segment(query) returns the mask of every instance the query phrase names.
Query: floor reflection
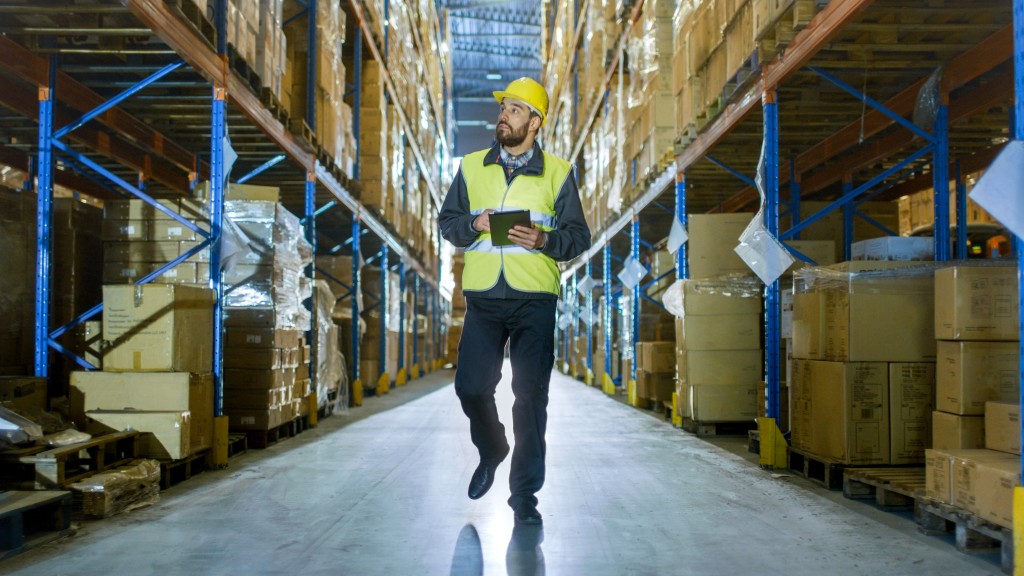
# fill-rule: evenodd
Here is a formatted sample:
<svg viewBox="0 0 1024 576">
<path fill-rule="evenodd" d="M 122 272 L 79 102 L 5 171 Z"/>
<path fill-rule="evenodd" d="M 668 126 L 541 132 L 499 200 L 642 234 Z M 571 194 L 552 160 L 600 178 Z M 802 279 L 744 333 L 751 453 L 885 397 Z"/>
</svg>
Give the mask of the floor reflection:
<svg viewBox="0 0 1024 576">
<path fill-rule="evenodd" d="M 452 559 L 451 576 L 481 576 L 483 572 L 483 557 L 480 539 L 475 527 L 471 523 L 465 525 L 461 530 L 458 537 Z"/>
<path fill-rule="evenodd" d="M 543 540 L 543 526 L 523 526 L 517 525 L 513 530 L 506 554 L 506 568 L 508 576 L 542 576 L 546 573 L 543 553 L 541 547 Z"/>
</svg>

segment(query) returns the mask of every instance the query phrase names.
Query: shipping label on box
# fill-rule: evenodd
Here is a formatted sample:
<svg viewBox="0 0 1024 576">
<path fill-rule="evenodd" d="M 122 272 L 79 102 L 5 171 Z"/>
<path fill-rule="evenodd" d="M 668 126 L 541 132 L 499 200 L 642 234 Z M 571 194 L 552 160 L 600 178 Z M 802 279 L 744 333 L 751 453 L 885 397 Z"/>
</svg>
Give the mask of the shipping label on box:
<svg viewBox="0 0 1024 576">
<path fill-rule="evenodd" d="M 155 220 L 150 223 L 149 239 L 155 241 L 192 241 L 197 239 L 195 231 L 177 220 Z"/>
<path fill-rule="evenodd" d="M 984 436 L 985 447 L 988 449 L 1020 455 L 1021 451 L 1020 405 L 1015 402 L 990 402 L 986 402 L 984 420 L 985 425 Z"/>
<path fill-rule="evenodd" d="M 263 409 L 252 409 L 226 410 L 225 413 L 229 418 L 229 428 L 233 430 L 268 430 L 278 427 L 283 423 L 281 406 Z"/>
<path fill-rule="evenodd" d="M 935 365 L 931 363 L 890 363 L 889 368 L 890 419 L 890 452 L 891 464 L 908 464 L 924 462 L 924 450 L 931 446 L 932 414 L 934 407 L 935 373 Z"/>
<path fill-rule="evenodd" d="M 937 409 L 947 412 L 968 415 L 983 415 L 986 401 L 1012 401 L 1018 398 L 1019 385 L 1018 362 L 1019 351 L 1017 342 L 991 342 L 939 341 L 937 347 Z"/>
<path fill-rule="evenodd" d="M 1019 339 L 1017 292 L 1017 271 L 1015 267 L 1005 266 L 957 266 L 938 270 L 935 274 L 936 287 L 935 298 L 935 337 L 941 340 L 1010 341 Z"/>
<path fill-rule="evenodd" d="M 967 416 L 938 411 L 932 413 L 932 446 L 937 449 L 949 450 L 956 449 L 980 449 L 985 448 L 985 432 L 983 416 Z"/>
</svg>

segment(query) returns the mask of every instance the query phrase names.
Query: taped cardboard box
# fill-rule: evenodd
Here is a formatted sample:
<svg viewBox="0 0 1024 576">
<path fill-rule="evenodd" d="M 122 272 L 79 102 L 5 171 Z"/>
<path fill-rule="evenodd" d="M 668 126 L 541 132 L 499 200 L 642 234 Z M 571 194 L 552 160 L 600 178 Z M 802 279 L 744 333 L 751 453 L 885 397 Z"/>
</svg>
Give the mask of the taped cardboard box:
<svg viewBox="0 0 1024 576">
<path fill-rule="evenodd" d="M 945 450 L 960 449 L 985 449 L 985 432 L 983 416 L 965 416 L 936 410 L 932 415 L 932 447 Z"/>
<path fill-rule="evenodd" d="M 244 369 L 226 369 L 224 373 L 225 386 L 234 388 L 256 390 L 264 390 L 292 386 L 297 378 L 295 369 L 256 370 Z"/>
<path fill-rule="evenodd" d="M 931 419 L 934 406 L 935 384 L 935 365 L 931 363 L 890 363 L 889 368 L 890 420 L 890 464 L 915 464 L 924 462 L 926 448 L 932 446 L 931 440 L 932 424 Z"/>
<path fill-rule="evenodd" d="M 676 318 L 675 327 L 679 345 L 688 350 L 751 350 L 760 349 L 761 345 L 760 331 L 761 321 L 760 315 L 744 314 L 738 315 L 704 316 L 689 316 L 685 318 Z"/>
<path fill-rule="evenodd" d="M 103 335 L 110 344 L 103 352 L 104 368 L 110 371 L 162 371 L 204 373 L 211 372 L 214 292 L 208 289 L 178 285 L 120 285 L 104 286 Z"/>
<path fill-rule="evenodd" d="M 713 278 L 727 274 L 749 274 L 749 268 L 733 249 L 738 245 L 740 236 L 754 217 L 754 213 L 730 213 L 728 214 L 694 214 L 689 216 L 687 229 L 688 235 L 688 252 L 690 276 L 695 279 Z"/>
<path fill-rule="evenodd" d="M 748 384 L 735 385 L 687 386 L 686 417 L 698 422 L 718 422 L 749 421 L 755 418 L 757 413 L 756 404 L 757 393 L 755 381 Z"/>
<path fill-rule="evenodd" d="M 792 418 L 794 446 L 818 456 L 847 464 L 888 464 L 890 460 L 889 372 L 887 363 L 879 362 L 845 363 L 794 359 L 791 391 L 793 395 Z"/>
<path fill-rule="evenodd" d="M 1021 449 L 1020 404 L 1015 402 L 990 402 L 986 402 L 984 420 L 984 442 L 987 449 L 1020 455 Z"/>
<path fill-rule="evenodd" d="M 1019 352 L 1017 342 L 989 342 L 939 341 L 937 347 L 937 410 L 966 415 L 983 415 L 986 401 L 1013 401 L 1018 398 L 1019 390 L 1018 356 Z"/>
<path fill-rule="evenodd" d="M 692 386 L 727 385 L 746 385 L 760 380 L 763 376 L 762 351 L 758 349 L 752 350 L 712 350 L 714 351 L 680 349 L 676 355 L 678 366 L 677 376 L 681 383 Z"/>
<path fill-rule="evenodd" d="M 233 430 L 269 430 L 277 427 L 283 424 L 282 413 L 281 407 L 271 407 L 273 408 L 251 409 L 225 410 L 225 414 L 229 419 L 229 428 Z"/>
<path fill-rule="evenodd" d="M 666 373 L 673 374 L 676 368 L 675 363 L 675 342 L 667 341 L 659 342 L 637 342 L 638 354 L 638 370 L 641 370 L 652 373 Z"/>
<path fill-rule="evenodd" d="M 988 450 L 981 450 L 965 454 L 953 455 L 953 504 L 988 520 L 1005 527 L 1012 527 L 1012 497 L 1013 487 L 1020 484 L 1020 459 L 1014 455 Z"/>
<path fill-rule="evenodd" d="M 142 411 L 138 410 L 120 411 L 95 410 L 86 412 L 86 416 L 93 421 L 88 425 L 90 430 L 105 433 L 115 431 L 136 430 L 143 433 L 139 441 L 140 455 L 151 458 L 177 460 L 187 457 L 191 454 L 191 416 L 189 411 Z"/>
<path fill-rule="evenodd" d="M 232 326 L 226 333 L 225 346 L 231 348 L 275 348 L 290 349 L 299 347 L 300 330 L 284 329 L 264 328 L 252 326 Z"/>
<path fill-rule="evenodd" d="M 649 399 L 656 402 L 671 401 L 671 397 L 674 392 L 676 387 L 675 374 L 670 372 L 666 373 L 652 373 L 645 371 L 637 370 L 637 395 L 641 398 Z"/>
<path fill-rule="evenodd" d="M 936 289 L 935 296 L 935 336 L 941 340 L 1010 341 L 1019 339 L 1017 289 L 1017 267 L 1004 266 L 956 266 L 937 270 L 935 274 Z"/>
</svg>

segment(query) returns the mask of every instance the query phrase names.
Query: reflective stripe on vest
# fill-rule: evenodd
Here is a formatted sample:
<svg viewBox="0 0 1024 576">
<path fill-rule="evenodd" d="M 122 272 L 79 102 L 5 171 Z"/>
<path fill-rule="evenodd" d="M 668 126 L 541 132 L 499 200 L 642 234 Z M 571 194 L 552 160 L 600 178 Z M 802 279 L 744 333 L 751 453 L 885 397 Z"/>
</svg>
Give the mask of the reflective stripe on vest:
<svg viewBox="0 0 1024 576">
<path fill-rule="evenodd" d="M 472 213 L 478 214 L 489 208 L 498 211 L 525 209 L 530 211 L 532 223 L 545 232 L 554 229 L 556 224 L 555 199 L 570 171 L 568 163 L 543 151 L 544 169 L 540 176 L 520 174 L 508 185 L 505 177 L 504 168 L 500 163 L 485 166 L 483 162 L 489 150 L 484 150 L 464 156 L 461 166 Z M 496 284 L 502 271 L 510 287 L 521 292 L 546 292 L 558 295 L 560 287 L 560 276 L 555 261 L 538 250 L 529 250 L 516 245 L 495 247 L 491 242 L 490 233 L 480 233 L 476 241 L 466 248 L 462 282 L 464 290 L 483 291 L 490 289 Z"/>
</svg>

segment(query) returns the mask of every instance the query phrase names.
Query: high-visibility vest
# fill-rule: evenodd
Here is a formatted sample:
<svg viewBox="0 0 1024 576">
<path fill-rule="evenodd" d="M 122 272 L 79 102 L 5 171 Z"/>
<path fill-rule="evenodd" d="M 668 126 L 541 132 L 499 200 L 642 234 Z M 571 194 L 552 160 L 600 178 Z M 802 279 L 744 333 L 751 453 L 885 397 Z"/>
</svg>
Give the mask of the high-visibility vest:
<svg viewBox="0 0 1024 576">
<path fill-rule="evenodd" d="M 530 211 L 531 219 L 537 228 L 547 232 L 554 228 L 556 219 L 555 200 L 570 171 L 570 164 L 543 151 L 544 169 L 542 175 L 519 174 L 507 185 L 504 167 L 499 163 L 483 165 L 488 149 L 464 156 L 461 166 L 472 214 L 481 214 L 487 209 L 502 211 L 525 209 Z M 539 250 L 529 250 L 517 245 L 493 246 L 489 232 L 484 232 L 465 250 L 465 265 L 462 276 L 463 289 L 470 291 L 485 291 L 495 286 L 502 271 L 509 286 L 518 291 L 531 293 L 544 292 L 558 295 L 560 287 L 560 277 L 556 262 Z"/>
</svg>

